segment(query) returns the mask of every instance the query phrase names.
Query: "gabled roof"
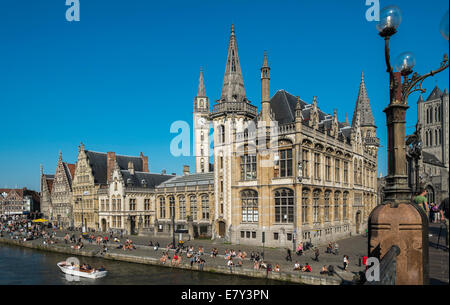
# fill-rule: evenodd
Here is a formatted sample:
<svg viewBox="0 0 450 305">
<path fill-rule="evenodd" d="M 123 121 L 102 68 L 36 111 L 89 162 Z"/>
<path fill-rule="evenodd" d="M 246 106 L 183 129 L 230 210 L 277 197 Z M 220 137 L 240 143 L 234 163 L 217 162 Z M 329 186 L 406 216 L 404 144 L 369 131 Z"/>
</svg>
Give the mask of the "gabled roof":
<svg viewBox="0 0 450 305">
<path fill-rule="evenodd" d="M 85 150 L 87 156 L 91 167 L 93 172 L 94 178 L 96 184 L 107 184 L 107 154 L 105 153 L 91 151 Z M 128 163 L 131 161 L 133 164 L 135 171 L 143 171 L 143 162 L 141 157 L 115 155 L 116 161 L 119 166 L 121 170 L 128 169 Z"/>
<path fill-rule="evenodd" d="M 441 98 L 443 94 L 442 91 L 437 87 L 439 86 L 435 86 L 435 87 L 429 96 L 426 101 L 430 101 L 434 100 L 439 99 Z"/>
<path fill-rule="evenodd" d="M 14 189 L 2 188 L 4 189 L 0 189 L 0 199 L 7 199 L 11 197 L 12 196 L 17 195 L 17 197 L 22 198 L 23 196 L 23 189 Z M 4 193 L 6 194 L 6 198 L 5 198 L 1 195 Z"/>
<path fill-rule="evenodd" d="M 151 188 L 155 189 L 156 186 L 174 177 L 174 176 L 170 175 L 158 174 L 143 172 L 136 172 L 132 176 L 129 170 L 121 170 L 121 172 L 124 182 L 127 187 Z"/>
<path fill-rule="evenodd" d="M 182 186 L 205 185 L 213 185 L 214 183 L 214 172 L 210 172 L 208 173 L 197 173 L 186 175 L 174 177 L 171 179 L 164 182 L 157 186 L 157 188 L 171 187 L 176 186 Z"/>
</svg>

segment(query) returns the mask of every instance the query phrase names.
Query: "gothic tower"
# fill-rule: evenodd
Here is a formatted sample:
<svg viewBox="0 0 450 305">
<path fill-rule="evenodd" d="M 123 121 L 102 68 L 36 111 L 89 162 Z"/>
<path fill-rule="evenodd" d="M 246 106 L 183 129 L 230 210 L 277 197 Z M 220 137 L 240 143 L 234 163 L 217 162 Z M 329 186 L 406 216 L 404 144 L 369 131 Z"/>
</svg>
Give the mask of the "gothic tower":
<svg viewBox="0 0 450 305">
<path fill-rule="evenodd" d="M 235 181 L 239 180 L 240 173 L 234 161 L 240 158 L 234 156 L 234 146 L 236 138 L 236 134 L 242 133 L 247 123 L 255 118 L 257 114 L 257 108 L 249 103 L 246 97 L 238 53 L 237 43 L 234 29 L 234 25 L 232 25 L 228 48 L 228 52 L 221 97 L 213 107 L 210 118 L 213 122 L 214 134 L 214 159 L 215 199 L 215 217 L 216 223 L 213 229 L 213 238 L 219 237 L 230 240 L 233 233 L 231 226 L 233 210 L 232 203 L 233 196 L 232 191 L 232 186 Z"/>
<path fill-rule="evenodd" d="M 194 149 L 196 173 L 204 173 L 209 172 L 209 131 L 210 127 L 209 120 L 209 112 L 210 108 L 209 104 L 209 100 L 206 95 L 202 68 L 201 68 L 197 95 L 194 100 L 193 123 L 194 121 Z"/>
</svg>

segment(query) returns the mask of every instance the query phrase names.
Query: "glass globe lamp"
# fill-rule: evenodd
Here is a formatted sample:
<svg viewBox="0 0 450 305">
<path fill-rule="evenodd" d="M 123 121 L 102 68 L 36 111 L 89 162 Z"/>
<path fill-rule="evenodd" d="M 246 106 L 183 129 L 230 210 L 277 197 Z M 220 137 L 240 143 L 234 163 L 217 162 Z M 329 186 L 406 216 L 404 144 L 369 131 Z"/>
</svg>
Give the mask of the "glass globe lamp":
<svg viewBox="0 0 450 305">
<path fill-rule="evenodd" d="M 377 25 L 377 29 L 381 37 L 387 37 L 391 36 L 397 32 L 397 29 L 401 23 L 402 19 L 401 10 L 396 6 L 387 6 L 381 10 L 380 15 L 380 20 Z"/>
<path fill-rule="evenodd" d="M 447 11 L 445 15 L 443 17 L 440 24 L 440 31 L 443 37 L 448 41 L 449 39 L 449 11 Z"/>
<path fill-rule="evenodd" d="M 416 59 L 414 54 L 410 52 L 405 52 L 401 54 L 396 58 L 395 62 L 395 66 L 396 70 L 402 74 L 404 76 L 408 75 L 413 72 L 412 71 L 412 70 L 416 63 Z"/>
</svg>

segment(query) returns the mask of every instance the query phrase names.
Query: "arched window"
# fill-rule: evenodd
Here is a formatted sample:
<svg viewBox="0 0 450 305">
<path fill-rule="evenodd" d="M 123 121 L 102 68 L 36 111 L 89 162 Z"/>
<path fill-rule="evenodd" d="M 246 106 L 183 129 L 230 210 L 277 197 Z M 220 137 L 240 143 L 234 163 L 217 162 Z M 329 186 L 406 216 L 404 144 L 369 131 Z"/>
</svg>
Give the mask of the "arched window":
<svg viewBox="0 0 450 305">
<path fill-rule="evenodd" d="M 313 195 L 313 222 L 316 223 L 319 221 L 319 206 L 320 194 L 320 190 L 314 190 Z"/>
<path fill-rule="evenodd" d="M 174 196 L 170 196 L 169 199 L 169 206 L 170 218 L 174 217 L 175 215 L 175 198 Z"/>
<path fill-rule="evenodd" d="M 256 191 L 250 190 L 245 190 L 241 192 L 242 210 L 242 222 L 246 222 L 257 223 L 259 218 L 258 211 L 258 194 Z"/>
<path fill-rule="evenodd" d="M 180 196 L 179 199 L 179 219 L 181 220 L 185 220 L 186 218 L 186 200 L 184 196 Z"/>
<path fill-rule="evenodd" d="M 435 145 L 439 145 L 438 132 L 437 128 L 436 130 L 435 128 Z"/>
<path fill-rule="evenodd" d="M 275 191 L 275 222 L 280 223 L 293 223 L 294 217 L 294 192 L 289 189 L 282 189 Z"/>
<path fill-rule="evenodd" d="M 309 202 L 310 190 L 308 189 L 303 189 L 302 194 L 302 223 L 304 224 L 308 223 L 308 208 Z"/>
<path fill-rule="evenodd" d="M 224 125 L 220 125 L 219 128 L 219 143 L 225 143 L 225 127 Z"/>
<path fill-rule="evenodd" d="M 430 140 L 429 145 L 432 146 L 433 146 L 433 137 L 432 130 L 429 131 L 429 137 L 430 135 L 429 140 Z"/>
<path fill-rule="evenodd" d="M 202 219 L 209 219 L 210 215 L 209 203 L 209 199 L 207 195 L 203 195 L 201 198 L 202 210 Z"/>
<path fill-rule="evenodd" d="M 435 122 L 438 122 L 438 107 L 435 107 Z"/>
<path fill-rule="evenodd" d="M 197 200 L 196 196 L 190 196 L 190 212 L 193 221 L 197 220 Z"/>
<path fill-rule="evenodd" d="M 429 144 L 429 138 L 428 131 L 425 132 L 425 136 L 426 146 L 430 145 Z"/>
<path fill-rule="evenodd" d="M 338 191 L 334 193 L 334 221 L 339 221 L 339 203 L 340 191 L 339 193 Z"/>
<path fill-rule="evenodd" d="M 164 197 L 160 197 L 160 217 L 161 219 L 165 219 L 166 217 L 166 208 L 165 199 Z"/>
</svg>

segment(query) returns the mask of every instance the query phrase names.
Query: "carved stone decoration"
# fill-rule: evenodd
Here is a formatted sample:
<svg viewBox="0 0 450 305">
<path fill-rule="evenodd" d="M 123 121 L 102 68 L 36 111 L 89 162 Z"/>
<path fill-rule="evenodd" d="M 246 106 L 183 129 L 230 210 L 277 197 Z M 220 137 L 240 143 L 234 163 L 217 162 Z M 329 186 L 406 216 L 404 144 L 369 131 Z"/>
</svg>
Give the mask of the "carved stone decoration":
<svg viewBox="0 0 450 305">
<path fill-rule="evenodd" d="M 383 204 L 378 206 L 374 209 L 369 217 L 369 256 L 376 257 L 382 260 L 385 254 L 395 245 L 400 248 L 400 253 L 397 258 L 396 285 L 427 285 L 429 281 L 428 234 L 428 222 L 427 217 L 421 208 L 414 204 L 400 203 L 396 208 L 389 204 Z"/>
</svg>

